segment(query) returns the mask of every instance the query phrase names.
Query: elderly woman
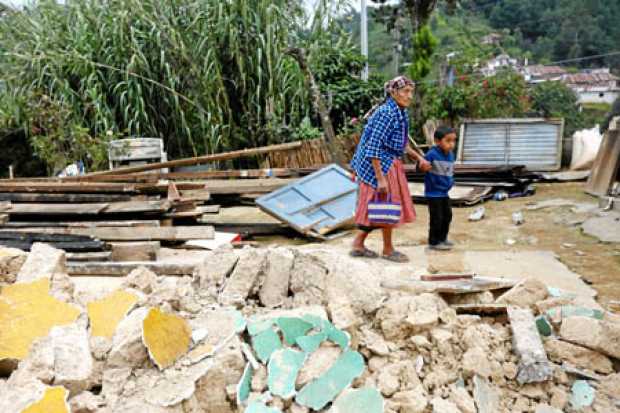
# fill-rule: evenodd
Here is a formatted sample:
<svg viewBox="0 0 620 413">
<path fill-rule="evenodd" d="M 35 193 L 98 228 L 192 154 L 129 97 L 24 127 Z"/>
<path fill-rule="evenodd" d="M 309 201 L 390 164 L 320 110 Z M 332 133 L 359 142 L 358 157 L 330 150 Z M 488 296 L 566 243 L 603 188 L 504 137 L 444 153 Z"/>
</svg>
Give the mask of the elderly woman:
<svg viewBox="0 0 620 413">
<path fill-rule="evenodd" d="M 358 201 L 355 220 L 360 231 L 354 241 L 351 255 L 355 257 L 377 258 L 378 254 L 365 247 L 365 241 L 371 231 L 378 228 L 382 229 L 383 241 L 382 258 L 395 262 L 403 263 L 409 261 L 408 257 L 394 249 L 392 239 L 393 228 L 415 221 L 415 213 L 404 170 L 402 160 L 404 154 L 419 162 L 420 169 L 424 171 L 430 169 L 430 164 L 419 154 L 410 147 L 408 137 L 408 115 L 406 109 L 412 102 L 414 87 L 414 83 L 403 75 L 385 83 L 386 99 L 369 117 L 351 164 L 359 183 Z M 389 195 L 390 202 L 400 204 L 400 221 L 396 224 L 373 225 L 368 218 L 368 206 L 370 202 L 381 197 L 385 198 Z"/>
</svg>

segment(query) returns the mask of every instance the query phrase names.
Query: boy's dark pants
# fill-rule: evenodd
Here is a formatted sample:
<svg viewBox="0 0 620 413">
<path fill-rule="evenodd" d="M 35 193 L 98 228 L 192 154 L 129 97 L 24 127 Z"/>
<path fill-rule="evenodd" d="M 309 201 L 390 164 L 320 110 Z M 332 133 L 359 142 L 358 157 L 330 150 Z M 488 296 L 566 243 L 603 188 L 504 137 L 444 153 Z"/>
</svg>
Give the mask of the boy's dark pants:
<svg viewBox="0 0 620 413">
<path fill-rule="evenodd" d="M 447 240 L 450 224 L 452 220 L 452 214 L 450 198 L 448 196 L 443 198 L 427 198 L 430 216 L 429 241 L 429 245 L 437 245 Z"/>
</svg>

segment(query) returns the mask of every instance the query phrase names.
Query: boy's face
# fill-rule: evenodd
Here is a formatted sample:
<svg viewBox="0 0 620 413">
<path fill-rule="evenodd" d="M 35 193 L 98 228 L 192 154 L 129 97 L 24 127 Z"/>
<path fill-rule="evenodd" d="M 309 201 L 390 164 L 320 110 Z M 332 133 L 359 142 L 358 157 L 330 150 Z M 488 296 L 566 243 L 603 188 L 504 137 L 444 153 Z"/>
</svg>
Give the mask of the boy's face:
<svg viewBox="0 0 620 413">
<path fill-rule="evenodd" d="M 450 133 L 452 134 L 445 135 L 441 140 L 437 140 L 436 143 L 439 148 L 445 153 L 449 153 L 453 151 L 455 147 L 457 138 L 455 133 Z"/>
</svg>

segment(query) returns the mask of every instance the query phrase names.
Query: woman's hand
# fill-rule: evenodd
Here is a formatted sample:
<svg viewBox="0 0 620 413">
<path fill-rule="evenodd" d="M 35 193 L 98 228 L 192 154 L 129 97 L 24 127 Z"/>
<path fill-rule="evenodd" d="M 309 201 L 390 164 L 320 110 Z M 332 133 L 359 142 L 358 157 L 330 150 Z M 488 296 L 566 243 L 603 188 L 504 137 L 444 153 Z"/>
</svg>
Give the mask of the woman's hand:
<svg viewBox="0 0 620 413">
<path fill-rule="evenodd" d="M 424 159 L 421 159 L 418 166 L 419 170 L 423 172 L 427 172 L 431 170 L 432 168 L 432 167 L 431 163 Z"/>
<path fill-rule="evenodd" d="M 388 191 L 388 183 L 386 177 L 382 175 L 377 179 L 378 183 L 377 190 L 379 194 L 383 195 L 387 195 Z"/>
</svg>

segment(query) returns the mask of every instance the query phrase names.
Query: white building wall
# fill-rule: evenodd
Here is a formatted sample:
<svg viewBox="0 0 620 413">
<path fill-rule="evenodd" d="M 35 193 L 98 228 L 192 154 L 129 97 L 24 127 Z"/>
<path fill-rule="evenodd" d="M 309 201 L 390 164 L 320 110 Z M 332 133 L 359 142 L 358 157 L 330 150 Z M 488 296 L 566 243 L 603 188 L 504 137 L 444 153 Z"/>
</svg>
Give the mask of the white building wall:
<svg viewBox="0 0 620 413">
<path fill-rule="evenodd" d="M 579 103 L 600 103 L 613 104 L 618 97 L 620 97 L 620 91 L 608 91 L 604 92 L 590 91 L 583 91 L 578 93 Z"/>
</svg>

